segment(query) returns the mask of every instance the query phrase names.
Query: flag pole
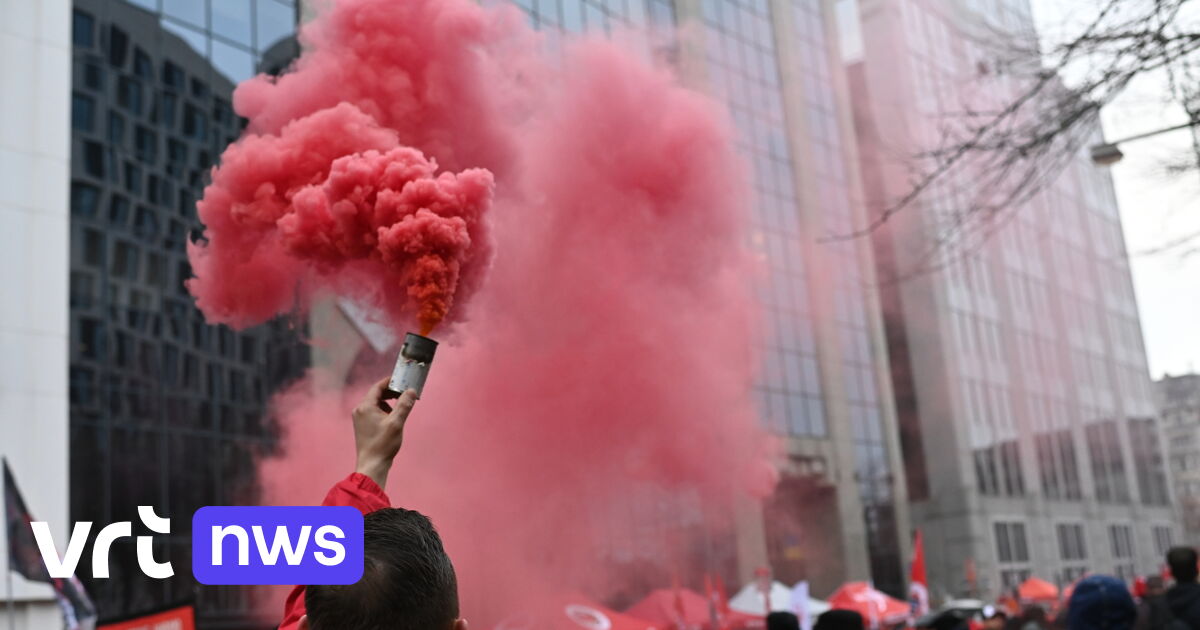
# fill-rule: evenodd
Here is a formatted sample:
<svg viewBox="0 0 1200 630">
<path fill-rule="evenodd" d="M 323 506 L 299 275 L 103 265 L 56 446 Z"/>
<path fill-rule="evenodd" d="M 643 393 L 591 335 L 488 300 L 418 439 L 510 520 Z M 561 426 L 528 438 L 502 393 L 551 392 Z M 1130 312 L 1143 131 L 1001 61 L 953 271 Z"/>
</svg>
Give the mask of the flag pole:
<svg viewBox="0 0 1200 630">
<path fill-rule="evenodd" d="M 9 630 L 15 630 L 16 616 L 13 588 L 12 569 L 9 565 L 6 558 L 6 579 L 7 601 L 7 606 L 9 623 L 8 624 Z"/>
</svg>

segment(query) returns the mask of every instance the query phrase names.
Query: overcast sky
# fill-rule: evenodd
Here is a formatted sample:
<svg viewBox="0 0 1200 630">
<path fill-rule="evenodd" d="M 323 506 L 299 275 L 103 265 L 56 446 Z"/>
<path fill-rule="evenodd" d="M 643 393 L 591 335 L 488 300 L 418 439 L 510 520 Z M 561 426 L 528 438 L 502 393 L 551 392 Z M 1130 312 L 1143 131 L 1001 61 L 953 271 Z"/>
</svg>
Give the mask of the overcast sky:
<svg viewBox="0 0 1200 630">
<path fill-rule="evenodd" d="M 1191 140 L 1188 131 L 1179 131 L 1121 145 L 1126 159 L 1111 168 L 1120 205 L 1128 251 L 1134 253 L 1131 262 L 1151 374 L 1157 379 L 1165 373 L 1176 374 L 1200 369 L 1200 252 L 1186 258 L 1178 252 L 1154 255 L 1136 255 L 1189 233 L 1200 231 L 1200 169 L 1182 176 L 1167 176 L 1162 173 L 1164 160 L 1190 150 Z M 1105 110 L 1103 117 L 1106 139 L 1115 140 L 1176 125 L 1187 120 L 1181 108 L 1164 104 L 1165 77 L 1150 77 L 1127 90 L 1118 101 Z M 1094 18 L 1098 0 L 1031 0 L 1040 29 L 1050 35 L 1072 29 L 1071 16 Z"/>
</svg>

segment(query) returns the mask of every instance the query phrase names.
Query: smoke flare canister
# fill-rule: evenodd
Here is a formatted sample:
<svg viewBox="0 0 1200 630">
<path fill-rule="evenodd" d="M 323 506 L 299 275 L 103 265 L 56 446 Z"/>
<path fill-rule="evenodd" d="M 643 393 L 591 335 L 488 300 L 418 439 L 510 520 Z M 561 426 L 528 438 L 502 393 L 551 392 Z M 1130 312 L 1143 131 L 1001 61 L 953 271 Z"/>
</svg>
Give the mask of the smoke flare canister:
<svg viewBox="0 0 1200 630">
<path fill-rule="evenodd" d="M 389 382 L 389 389 L 394 392 L 401 393 L 408 389 L 414 390 L 419 398 L 421 394 L 428 375 L 429 368 L 437 348 L 438 342 L 427 337 L 413 333 L 407 333 L 402 347 Z"/>
</svg>

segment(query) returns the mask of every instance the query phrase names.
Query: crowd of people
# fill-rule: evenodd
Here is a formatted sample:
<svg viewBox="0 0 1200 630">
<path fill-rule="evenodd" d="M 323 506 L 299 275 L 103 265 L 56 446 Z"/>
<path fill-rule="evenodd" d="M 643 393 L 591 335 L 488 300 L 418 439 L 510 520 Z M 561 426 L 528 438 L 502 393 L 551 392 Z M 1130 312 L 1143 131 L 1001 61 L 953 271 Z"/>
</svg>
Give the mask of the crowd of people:
<svg viewBox="0 0 1200 630">
<path fill-rule="evenodd" d="M 352 414 L 357 455 L 355 472 L 331 488 L 324 505 L 353 505 L 364 513 L 365 564 L 363 578 L 355 584 L 340 586 L 297 586 L 288 598 L 281 630 L 467 630 L 467 622 L 460 617 L 455 571 L 430 520 L 416 512 L 392 507 L 384 490 L 391 465 L 402 444 L 405 423 L 417 399 L 412 390 L 399 394 L 388 391 L 386 378 L 375 384 Z M 963 616 L 933 616 L 929 622 L 910 625 L 931 630 L 1200 630 L 1200 560 L 1195 549 L 1176 546 L 1166 556 L 1173 583 L 1169 588 L 1162 577 L 1150 577 L 1135 594 L 1123 580 L 1107 575 L 1089 575 L 1075 584 L 1068 599 L 1052 611 L 1035 604 L 1019 610 L 990 606 Z M 834 609 L 820 614 L 812 624 L 812 630 L 867 630 L 867 623 L 857 611 Z M 766 618 L 766 630 L 800 630 L 801 624 L 796 614 L 772 611 Z"/>
</svg>

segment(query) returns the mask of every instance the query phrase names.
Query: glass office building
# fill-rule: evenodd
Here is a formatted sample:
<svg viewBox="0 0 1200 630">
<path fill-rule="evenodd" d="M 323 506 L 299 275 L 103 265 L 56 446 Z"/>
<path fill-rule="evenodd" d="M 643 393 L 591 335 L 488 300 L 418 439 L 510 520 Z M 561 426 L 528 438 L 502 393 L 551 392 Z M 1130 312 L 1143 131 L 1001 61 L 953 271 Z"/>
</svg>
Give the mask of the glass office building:
<svg viewBox="0 0 1200 630">
<path fill-rule="evenodd" d="M 1117 204 L 1109 173 L 1093 164 L 1085 150 L 1069 158 L 1060 177 L 986 227 L 992 239 L 952 238 L 978 190 L 970 169 L 953 170 L 877 233 L 878 257 L 887 273 L 910 274 L 936 241 L 947 245 L 951 265 L 885 286 L 884 291 L 913 522 L 938 544 L 926 548 L 932 594 L 995 596 L 1033 575 L 1066 585 L 1089 571 L 1126 577 L 1156 574 L 1176 533 L 1175 517 Z M 851 68 L 867 195 L 874 211 L 885 208 L 912 188 L 911 156 L 941 147 L 949 122 L 965 108 L 998 112 L 1020 94 L 1020 80 L 992 70 L 997 54 L 979 35 L 981 29 L 1019 41 L 1036 37 L 1028 0 L 929 2 L 914 0 L 860 0 L 853 21 L 861 27 L 861 44 Z M 1083 146 L 1101 142 L 1097 128 Z"/>
<path fill-rule="evenodd" d="M 896 474 L 898 447 L 878 301 L 870 286 L 874 272 L 869 246 L 862 240 L 825 243 L 822 236 L 850 232 L 862 225 L 852 130 L 848 94 L 839 68 L 832 2 L 812 0 L 512 0 L 525 11 L 534 26 L 549 31 L 611 33 L 623 26 L 682 27 L 680 41 L 651 38 L 648 48 L 654 59 L 672 62 L 685 79 L 725 103 L 737 131 L 738 148 L 753 168 L 756 203 L 749 243 L 769 271 L 759 290 L 766 313 L 762 375 L 756 389 L 764 425 L 787 444 L 788 461 L 779 490 L 765 505 L 750 505 L 737 522 L 760 533 L 739 533 L 737 577 L 745 580 L 754 566 L 769 563 L 784 582 L 809 579 L 820 596 L 847 579 L 873 579 L 877 586 L 899 594 L 904 590 L 901 558 L 907 545 L 902 474 Z"/>
<path fill-rule="evenodd" d="M 159 515 L 174 515 L 171 537 L 157 537 L 156 556 L 172 560 L 176 577 L 162 581 L 145 578 L 133 563 L 134 552 L 113 552 L 113 579 L 87 582 L 103 618 L 132 614 L 179 602 L 196 602 L 204 628 L 241 627 L 254 607 L 257 590 L 230 588 L 195 589 L 190 568 L 190 520 L 180 517 L 206 505 L 241 504 L 255 500 L 255 457 L 271 451 L 275 434 L 264 409 L 271 391 L 303 370 L 308 358 L 284 319 L 242 332 L 205 324 L 182 283 L 190 276 L 185 245 L 202 230 L 195 212 L 210 170 L 225 147 L 239 136 L 244 124 L 233 112 L 231 98 L 235 84 L 259 72 L 281 69 L 295 52 L 296 5 L 289 0 L 75 0 L 72 13 L 72 43 L 70 225 L 70 520 L 138 522 L 136 505 L 153 505 Z M 86 557 L 78 574 L 91 575 Z"/>
</svg>

